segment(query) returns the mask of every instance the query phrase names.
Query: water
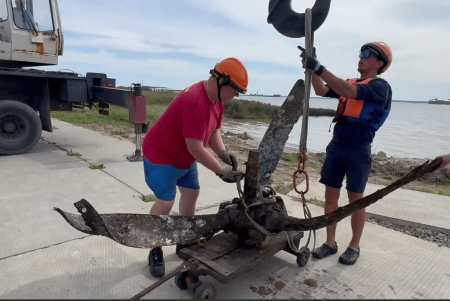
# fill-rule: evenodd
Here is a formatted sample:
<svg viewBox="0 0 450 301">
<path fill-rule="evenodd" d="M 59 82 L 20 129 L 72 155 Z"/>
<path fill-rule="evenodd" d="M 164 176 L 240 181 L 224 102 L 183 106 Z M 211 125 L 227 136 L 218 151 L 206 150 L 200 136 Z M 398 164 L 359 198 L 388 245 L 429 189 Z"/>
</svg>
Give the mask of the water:
<svg viewBox="0 0 450 301">
<path fill-rule="evenodd" d="M 404 158 L 433 158 L 440 155 L 450 153 L 450 105 L 432 105 L 425 103 L 409 103 L 393 102 L 390 115 L 381 129 L 376 134 L 372 147 L 372 152 L 384 151 L 388 156 Z M 324 152 L 327 145 L 332 138 L 333 124 L 329 133 L 332 117 L 310 117 L 307 147 L 309 152 Z M 262 139 L 269 124 L 260 122 L 248 121 L 226 120 L 223 125 L 224 130 L 236 133 L 249 132 L 255 139 Z M 319 108 L 336 109 L 337 99 L 310 97 L 310 108 Z M 302 119 L 301 117 L 290 133 L 286 146 L 299 149 Z M 280 106 L 285 101 L 285 97 L 272 97 L 242 96 L 243 99 L 253 100 Z"/>
</svg>

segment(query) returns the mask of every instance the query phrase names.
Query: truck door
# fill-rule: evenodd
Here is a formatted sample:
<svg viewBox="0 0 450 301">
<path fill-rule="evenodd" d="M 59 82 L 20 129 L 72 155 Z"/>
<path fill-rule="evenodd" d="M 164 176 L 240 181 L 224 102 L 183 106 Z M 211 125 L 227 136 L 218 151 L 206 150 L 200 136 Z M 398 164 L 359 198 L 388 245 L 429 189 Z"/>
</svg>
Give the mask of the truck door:
<svg viewBox="0 0 450 301">
<path fill-rule="evenodd" d="M 58 48 L 59 40 L 58 21 L 59 16 L 55 12 L 55 4 L 53 0 L 6 0 L 11 2 L 12 20 L 12 60 L 33 63 L 37 65 L 52 65 L 57 64 L 58 58 Z"/>
<path fill-rule="evenodd" d="M 7 5 L 7 0 L 0 0 L 0 60 L 4 60 L 9 61 L 11 60 L 11 28 L 9 20 L 10 17 L 8 12 Z"/>
</svg>

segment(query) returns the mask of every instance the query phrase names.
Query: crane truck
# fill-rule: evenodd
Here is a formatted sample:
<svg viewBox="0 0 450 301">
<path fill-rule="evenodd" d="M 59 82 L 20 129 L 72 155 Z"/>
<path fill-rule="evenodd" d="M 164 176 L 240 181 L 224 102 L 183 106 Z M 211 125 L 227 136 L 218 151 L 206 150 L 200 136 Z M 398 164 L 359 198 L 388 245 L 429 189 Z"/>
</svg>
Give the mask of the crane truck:
<svg viewBox="0 0 450 301">
<path fill-rule="evenodd" d="M 142 94 L 142 88 L 140 84 L 132 84 L 130 90 L 116 88 L 116 80 L 103 73 L 93 72 L 88 72 L 85 76 L 71 71 L 44 71 L 37 67 L 58 65 L 58 57 L 63 56 L 64 48 L 64 38 L 58 4 L 58 0 L 0 0 L 0 155 L 14 155 L 24 153 L 33 148 L 40 139 L 42 131 L 53 132 L 51 116 L 51 111 L 70 111 L 74 108 L 86 106 L 90 108 L 94 105 L 99 108 L 99 114 L 109 115 L 108 109 L 111 104 L 128 108 L 129 112 L 129 121 L 135 125 L 136 143 L 136 152 L 127 159 L 131 161 L 141 161 L 140 145 L 141 135 L 148 130 L 148 124 L 146 116 L 146 102 Z"/>
</svg>

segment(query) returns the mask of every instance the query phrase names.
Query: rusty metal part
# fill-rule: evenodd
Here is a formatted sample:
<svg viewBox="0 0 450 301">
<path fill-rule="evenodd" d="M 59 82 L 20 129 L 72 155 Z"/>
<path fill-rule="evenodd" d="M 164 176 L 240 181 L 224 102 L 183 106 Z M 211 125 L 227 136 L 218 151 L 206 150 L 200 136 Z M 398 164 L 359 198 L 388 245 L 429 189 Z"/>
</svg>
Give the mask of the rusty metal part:
<svg viewBox="0 0 450 301">
<path fill-rule="evenodd" d="M 81 216 L 65 212 L 58 208 L 53 208 L 62 215 L 69 224 L 76 229 L 84 233 L 105 236 L 115 241 L 120 244 L 136 248 L 150 248 L 155 245 L 161 245 L 166 246 L 202 238 L 209 233 L 226 227 L 229 223 L 227 212 L 223 211 L 216 214 L 196 216 L 192 217 L 174 216 L 154 216 L 146 214 L 98 214 L 92 206 L 87 200 L 84 199 L 74 204 L 79 210 Z"/>
<path fill-rule="evenodd" d="M 335 224 L 343 219 L 368 206 L 373 204 L 395 190 L 421 177 L 427 173 L 429 173 L 436 169 L 442 162 L 442 158 L 437 158 L 430 162 L 428 161 L 412 170 L 407 175 L 388 186 L 345 206 L 341 207 L 330 213 L 318 217 L 306 219 L 299 219 L 291 217 L 288 217 L 285 226 L 287 230 L 301 230 L 299 231 L 316 230 Z"/>
<path fill-rule="evenodd" d="M 293 183 L 294 189 L 297 193 L 302 195 L 306 194 L 309 190 L 309 177 L 306 171 L 302 170 L 298 170 L 294 172 L 293 179 Z M 305 176 L 306 189 L 303 191 L 299 191 L 297 188 L 297 175 L 303 173 Z"/>
<path fill-rule="evenodd" d="M 272 120 L 264 136 L 259 145 L 258 149 L 260 153 L 259 178 L 259 183 L 264 186 L 268 183 L 276 167 L 283 152 L 285 144 L 293 127 L 298 121 L 303 112 L 303 102 L 305 94 L 305 86 L 303 80 L 298 80 L 291 90 L 288 96 Z"/>
<path fill-rule="evenodd" d="M 36 43 L 37 51 L 40 55 L 44 55 L 45 54 L 44 45 L 43 43 L 38 43 L 37 45 Z"/>
<path fill-rule="evenodd" d="M 149 248 L 154 245 L 170 245 L 200 238 L 213 231 L 221 230 L 238 234 L 239 239 L 248 244 L 259 243 L 264 235 L 256 229 L 246 216 L 246 210 L 243 205 L 240 198 L 236 198 L 231 202 L 220 206 L 218 214 L 200 215 L 192 217 L 174 216 L 154 216 L 142 214 L 99 214 L 85 199 L 74 204 L 82 215 L 74 215 L 55 208 L 73 227 L 82 232 L 89 234 L 101 235 L 112 239 L 119 243 L 130 247 L 141 248 Z M 274 196 L 275 202 L 267 203 L 260 199 L 260 204 L 248 208 L 248 215 L 262 227 L 273 234 L 288 230 L 305 231 L 321 229 L 336 223 L 356 212 L 374 203 L 395 190 L 415 180 L 432 171 L 441 164 L 443 158 L 437 158 L 431 162 L 427 162 L 409 172 L 406 176 L 390 185 L 374 193 L 325 215 L 312 218 L 300 219 L 288 216 L 282 197 Z M 259 198 L 263 198 L 263 194 L 259 193 Z"/>
</svg>

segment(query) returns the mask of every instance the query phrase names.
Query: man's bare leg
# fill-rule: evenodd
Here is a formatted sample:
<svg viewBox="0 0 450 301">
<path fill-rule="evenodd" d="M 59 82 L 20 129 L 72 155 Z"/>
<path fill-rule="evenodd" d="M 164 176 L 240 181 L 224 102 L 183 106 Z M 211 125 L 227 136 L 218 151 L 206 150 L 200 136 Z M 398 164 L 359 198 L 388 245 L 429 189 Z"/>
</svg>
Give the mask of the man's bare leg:
<svg viewBox="0 0 450 301">
<path fill-rule="evenodd" d="M 165 265 L 164 261 L 163 256 L 162 246 L 152 246 L 148 258 L 149 258 L 150 272 L 153 276 L 159 278 L 164 276 L 165 272 Z M 169 215 L 172 208 L 175 200 L 169 201 L 164 201 L 157 199 L 153 205 L 150 211 L 150 215 Z"/>
<path fill-rule="evenodd" d="M 325 195 L 325 209 L 324 207 L 325 214 L 329 213 L 339 208 L 338 203 L 338 202 L 340 194 L 340 189 L 333 188 L 328 186 L 326 186 Z M 335 239 L 337 224 L 335 224 L 327 227 L 326 228 L 327 235 L 326 244 L 331 247 L 334 247 L 336 239 Z"/>
<path fill-rule="evenodd" d="M 164 201 L 157 199 L 156 200 L 152 207 L 150 211 L 150 215 L 168 215 L 173 207 L 174 201 Z"/>
<path fill-rule="evenodd" d="M 173 201 L 164 201 L 157 199 L 156 199 L 150 211 L 150 215 L 169 215 L 174 203 L 174 199 Z M 152 248 L 159 247 L 161 248 L 163 246 L 152 246 Z"/>
<path fill-rule="evenodd" d="M 181 197 L 180 195 L 179 212 L 180 216 L 194 216 L 195 214 L 196 202 L 200 193 L 200 189 L 189 189 L 181 187 L 178 187 L 180 191 Z"/>
<path fill-rule="evenodd" d="M 366 219 L 366 213 L 365 209 L 361 209 L 352 215 L 351 220 L 352 231 L 353 233 L 352 239 L 349 245 L 350 248 L 356 250 L 354 251 L 359 251 L 359 246 L 360 240 L 362 236 L 364 226 Z M 356 193 L 348 192 L 349 202 L 352 203 L 362 198 L 363 198 L 363 193 Z"/>
</svg>

